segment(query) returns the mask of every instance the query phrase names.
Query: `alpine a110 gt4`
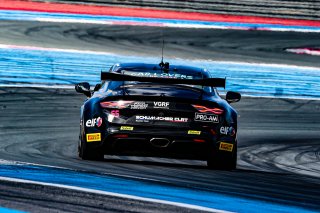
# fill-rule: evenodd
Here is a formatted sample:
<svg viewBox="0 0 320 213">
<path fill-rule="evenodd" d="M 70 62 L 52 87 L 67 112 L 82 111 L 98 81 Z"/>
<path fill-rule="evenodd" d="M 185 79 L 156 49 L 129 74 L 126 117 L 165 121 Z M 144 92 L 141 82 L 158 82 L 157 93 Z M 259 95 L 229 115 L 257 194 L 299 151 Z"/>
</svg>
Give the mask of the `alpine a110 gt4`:
<svg viewBox="0 0 320 213">
<path fill-rule="evenodd" d="M 86 160 L 102 160 L 104 155 L 149 156 L 172 158 L 206 160 L 209 168 L 218 169 L 235 169 L 237 160 L 237 112 L 231 107 L 230 103 L 239 101 L 241 97 L 240 93 L 228 91 L 224 100 L 218 93 L 217 87 L 225 87 L 226 82 L 225 78 L 212 78 L 207 70 L 188 66 L 174 66 L 167 63 L 154 64 L 132 63 L 113 65 L 108 72 L 101 72 L 101 81 L 91 92 L 89 83 L 85 82 L 76 84 L 75 88 L 77 92 L 85 94 L 87 98 L 81 108 L 80 129 L 78 148 L 79 157 Z"/>
</svg>

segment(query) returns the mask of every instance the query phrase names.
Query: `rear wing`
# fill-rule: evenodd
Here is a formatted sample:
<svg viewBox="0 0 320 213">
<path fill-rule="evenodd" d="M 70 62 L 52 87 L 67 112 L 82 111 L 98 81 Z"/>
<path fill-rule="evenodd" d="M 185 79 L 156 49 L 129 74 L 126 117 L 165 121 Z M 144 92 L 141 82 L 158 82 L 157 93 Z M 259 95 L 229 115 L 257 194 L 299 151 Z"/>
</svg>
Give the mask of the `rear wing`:
<svg viewBox="0 0 320 213">
<path fill-rule="evenodd" d="M 130 75 L 126 75 L 122 74 L 105 72 L 101 72 L 101 80 L 114 81 L 129 81 L 148 82 L 166 84 L 180 84 L 195 85 L 208 86 L 217 87 L 221 87 L 225 88 L 226 82 L 226 78 L 216 78 L 196 79 L 183 79 L 167 78 L 147 77 L 134 76 Z"/>
</svg>

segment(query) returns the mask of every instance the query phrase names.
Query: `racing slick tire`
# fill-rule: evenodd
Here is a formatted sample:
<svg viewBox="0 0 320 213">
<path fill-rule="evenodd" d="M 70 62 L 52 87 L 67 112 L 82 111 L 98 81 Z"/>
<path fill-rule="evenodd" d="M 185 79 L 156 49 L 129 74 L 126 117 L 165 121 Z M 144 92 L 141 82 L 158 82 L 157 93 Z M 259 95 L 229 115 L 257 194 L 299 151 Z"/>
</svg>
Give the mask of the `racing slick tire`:
<svg viewBox="0 0 320 213">
<path fill-rule="evenodd" d="M 231 153 L 227 153 L 224 151 L 220 151 L 215 149 L 211 152 L 209 153 L 207 161 L 207 165 L 209 169 L 222 170 L 232 170 L 236 169 L 237 161 L 237 146 L 235 146 L 235 148 L 233 152 Z"/>
<path fill-rule="evenodd" d="M 90 160 L 101 161 L 104 159 L 104 155 L 101 149 L 90 147 L 90 146 L 85 140 L 85 132 L 84 132 L 81 127 L 79 138 L 78 149 L 78 155 L 81 159 L 86 160 Z"/>
<path fill-rule="evenodd" d="M 89 160 L 102 161 L 104 159 L 104 155 L 100 150 L 89 147 L 87 143 L 81 139 L 80 140 L 80 141 L 78 149 L 78 154 L 81 159 L 85 160 Z"/>
</svg>

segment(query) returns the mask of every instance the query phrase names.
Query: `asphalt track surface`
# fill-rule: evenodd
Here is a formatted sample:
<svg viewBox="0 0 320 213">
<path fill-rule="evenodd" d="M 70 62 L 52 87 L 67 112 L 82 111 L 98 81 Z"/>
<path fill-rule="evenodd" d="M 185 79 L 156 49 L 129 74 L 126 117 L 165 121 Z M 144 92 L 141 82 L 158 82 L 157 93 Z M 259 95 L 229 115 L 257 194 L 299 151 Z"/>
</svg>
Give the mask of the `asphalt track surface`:
<svg viewBox="0 0 320 213">
<path fill-rule="evenodd" d="M 233 104 L 239 113 L 239 143 L 238 168 L 234 171 L 211 171 L 206 168 L 204 163 L 197 161 L 172 160 L 152 158 L 120 157 L 107 158 L 102 162 L 81 161 L 76 155 L 76 147 L 79 128 L 79 108 L 85 97 L 69 90 L 0 88 L 0 126 L 1 130 L 0 145 L 0 153 L 1 159 L 21 161 L 56 166 L 97 173 L 109 173 L 137 178 L 146 178 L 161 183 L 242 197 L 262 200 L 320 211 L 320 185 L 319 157 L 320 149 L 320 101 L 307 100 L 253 98 L 245 98 L 239 103 Z M 316 57 L 286 53 L 282 50 L 287 47 L 320 46 L 320 40 L 318 34 L 307 34 L 272 32 L 178 29 L 162 29 L 151 27 L 110 26 L 29 22 L 4 22 L 0 22 L 0 42 L 11 44 L 106 51 L 124 54 L 153 55 L 158 57 L 161 47 L 161 33 L 163 33 L 166 41 L 166 56 L 184 58 L 247 61 L 319 66 L 319 59 Z M 85 196 L 79 192 L 69 191 L 62 192 L 55 188 L 47 187 L 41 191 L 35 186 L 19 184 L 10 184 L 1 182 L 0 205 L 30 211 L 85 211 L 89 209 L 96 211 L 126 211 L 129 205 L 132 212 L 148 212 L 155 204 L 158 212 L 187 211 L 186 209 L 149 203 L 147 204 L 129 200 L 121 200 L 110 197 L 94 195 Z M 17 187 L 25 187 L 24 193 L 17 194 Z M 32 202 L 28 191 L 34 195 Z M 102 205 L 105 203 L 113 203 L 114 205 Z M 88 202 L 95 199 L 100 202 Z M 88 203 L 84 207 L 80 203 Z"/>
<path fill-rule="evenodd" d="M 0 205 L 13 209 L 18 209 L 29 212 L 37 212 L 41 213 L 46 212 L 202 212 L 204 211 L 191 210 L 186 208 L 178 207 L 171 205 L 166 205 L 153 202 L 145 202 L 132 199 L 128 199 L 102 195 L 74 190 L 64 189 L 56 187 L 44 186 L 34 184 L 22 183 L 14 183 L 10 181 L 1 181 L 0 184 L 1 191 L 0 196 Z"/>
</svg>

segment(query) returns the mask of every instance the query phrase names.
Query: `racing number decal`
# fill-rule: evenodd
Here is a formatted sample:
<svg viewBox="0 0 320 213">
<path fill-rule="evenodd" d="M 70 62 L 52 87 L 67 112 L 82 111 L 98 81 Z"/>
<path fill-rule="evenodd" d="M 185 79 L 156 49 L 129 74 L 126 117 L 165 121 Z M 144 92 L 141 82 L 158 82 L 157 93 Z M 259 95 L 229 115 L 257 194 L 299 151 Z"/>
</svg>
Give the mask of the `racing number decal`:
<svg viewBox="0 0 320 213">
<path fill-rule="evenodd" d="M 119 117 L 120 115 L 120 114 L 119 110 L 113 110 L 111 111 L 111 115 L 113 115 L 115 117 Z"/>
</svg>

